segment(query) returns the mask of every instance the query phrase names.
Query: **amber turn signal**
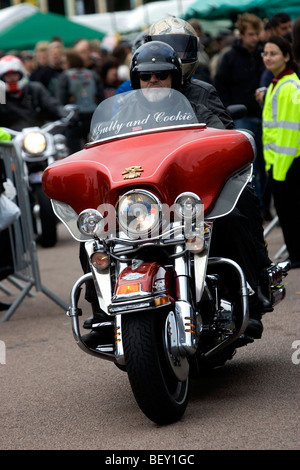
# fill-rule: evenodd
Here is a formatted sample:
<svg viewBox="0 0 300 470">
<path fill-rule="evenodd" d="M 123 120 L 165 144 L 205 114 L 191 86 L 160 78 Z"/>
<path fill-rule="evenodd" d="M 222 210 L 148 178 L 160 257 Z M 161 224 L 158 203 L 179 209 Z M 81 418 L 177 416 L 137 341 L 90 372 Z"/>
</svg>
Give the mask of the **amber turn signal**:
<svg viewBox="0 0 300 470">
<path fill-rule="evenodd" d="M 106 253 L 102 252 L 96 252 L 91 256 L 91 260 L 93 265 L 97 271 L 101 271 L 107 268 L 109 264 L 109 257 Z"/>
<path fill-rule="evenodd" d="M 117 295 L 123 295 L 132 294 L 140 292 L 140 283 L 135 283 L 137 284 L 132 284 L 122 285 L 118 287 L 117 291 Z"/>
</svg>

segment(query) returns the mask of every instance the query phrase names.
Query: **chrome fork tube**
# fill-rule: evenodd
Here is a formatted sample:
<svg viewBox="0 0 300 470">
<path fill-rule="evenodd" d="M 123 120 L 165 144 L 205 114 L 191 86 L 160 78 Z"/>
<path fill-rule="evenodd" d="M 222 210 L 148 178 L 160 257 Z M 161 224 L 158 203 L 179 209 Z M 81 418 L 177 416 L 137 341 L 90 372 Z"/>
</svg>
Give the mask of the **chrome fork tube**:
<svg viewBox="0 0 300 470">
<path fill-rule="evenodd" d="M 177 299 L 187 302 L 189 301 L 189 279 L 190 271 L 188 265 L 186 261 L 186 257 L 184 255 L 175 259 L 174 268 L 175 268 L 176 278 L 177 283 L 176 284 L 176 289 Z M 182 251 L 182 247 L 180 245 L 175 248 L 176 255 Z"/>
</svg>

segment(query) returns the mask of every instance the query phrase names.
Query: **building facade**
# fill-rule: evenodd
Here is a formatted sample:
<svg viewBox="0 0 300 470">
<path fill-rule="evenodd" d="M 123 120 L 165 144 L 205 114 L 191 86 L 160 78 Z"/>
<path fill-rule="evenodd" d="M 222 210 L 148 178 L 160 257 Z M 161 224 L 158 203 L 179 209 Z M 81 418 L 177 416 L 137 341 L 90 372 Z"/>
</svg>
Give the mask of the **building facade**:
<svg viewBox="0 0 300 470">
<path fill-rule="evenodd" d="M 118 11 L 131 10 L 141 5 L 159 0 L 64 0 L 59 2 L 56 0 L 30 0 L 26 1 L 16 0 L 0 0 L 0 8 L 4 8 L 22 3 L 28 3 L 33 5 L 39 7 L 41 12 L 51 12 L 61 14 L 67 16 L 98 13 L 104 13 Z"/>
</svg>

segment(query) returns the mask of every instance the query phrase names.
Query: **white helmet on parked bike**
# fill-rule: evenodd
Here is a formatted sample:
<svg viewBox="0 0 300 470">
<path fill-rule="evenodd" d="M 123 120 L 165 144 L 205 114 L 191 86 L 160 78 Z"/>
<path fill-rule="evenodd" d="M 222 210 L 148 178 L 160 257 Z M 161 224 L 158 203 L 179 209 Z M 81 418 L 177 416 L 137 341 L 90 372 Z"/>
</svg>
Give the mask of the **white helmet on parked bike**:
<svg viewBox="0 0 300 470">
<path fill-rule="evenodd" d="M 200 51 L 199 39 L 193 27 L 186 21 L 180 18 L 170 16 L 159 20 L 151 25 L 147 36 L 146 37 L 146 41 L 162 41 L 171 45 L 182 62 L 183 76 L 184 81 L 185 81 L 192 77 L 199 63 Z"/>
<path fill-rule="evenodd" d="M 28 78 L 26 70 L 24 65 L 22 61 L 18 57 L 10 55 L 6 55 L 0 59 L 0 80 L 5 83 L 6 91 L 13 93 L 22 90 L 28 82 Z M 16 72 L 20 75 L 19 79 L 15 82 L 11 83 L 7 83 L 3 78 L 5 74 L 11 72 Z"/>
<path fill-rule="evenodd" d="M 172 76 L 172 88 L 179 90 L 182 84 L 182 64 L 176 53 L 172 47 L 164 42 L 158 41 L 153 41 L 143 44 L 136 50 L 132 58 L 130 66 L 130 75 L 131 85 L 134 90 L 140 88 L 139 74 L 142 72 L 149 72 L 168 71 Z"/>
</svg>

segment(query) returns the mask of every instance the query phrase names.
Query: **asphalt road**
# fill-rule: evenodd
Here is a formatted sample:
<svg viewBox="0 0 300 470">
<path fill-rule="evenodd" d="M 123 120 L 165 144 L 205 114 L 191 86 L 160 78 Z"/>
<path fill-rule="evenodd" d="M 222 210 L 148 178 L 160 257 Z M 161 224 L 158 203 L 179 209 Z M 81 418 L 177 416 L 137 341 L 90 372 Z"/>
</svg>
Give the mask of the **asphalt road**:
<svg viewBox="0 0 300 470">
<path fill-rule="evenodd" d="M 300 338 L 299 323 L 300 301 L 300 270 L 292 270 L 286 279 L 287 298 L 265 317 L 263 338 L 239 350 L 233 360 L 200 380 L 192 382 L 190 401 L 183 419 L 174 425 L 160 427 L 149 421 L 139 409 L 132 394 L 126 374 L 113 364 L 85 354 L 75 344 L 71 330 L 71 322 L 62 308 L 42 292 L 34 292 L 34 297 L 26 297 L 8 321 L 0 323 L 0 345 L 2 349 L 0 410 L 0 450 L 89 450 L 120 451 L 159 450 L 163 452 L 179 450 L 185 453 L 198 450 L 299 450 L 299 408 Z M 49 249 L 37 248 L 42 283 L 68 304 L 70 288 L 81 272 L 78 259 L 78 245 L 61 225 L 57 247 Z M 270 253 L 273 257 L 282 244 L 280 229 L 276 228 L 268 237 Z M 0 300 L 5 302 L 11 299 L 0 290 Z M 9 284 L 14 294 L 19 291 Z"/>
</svg>

